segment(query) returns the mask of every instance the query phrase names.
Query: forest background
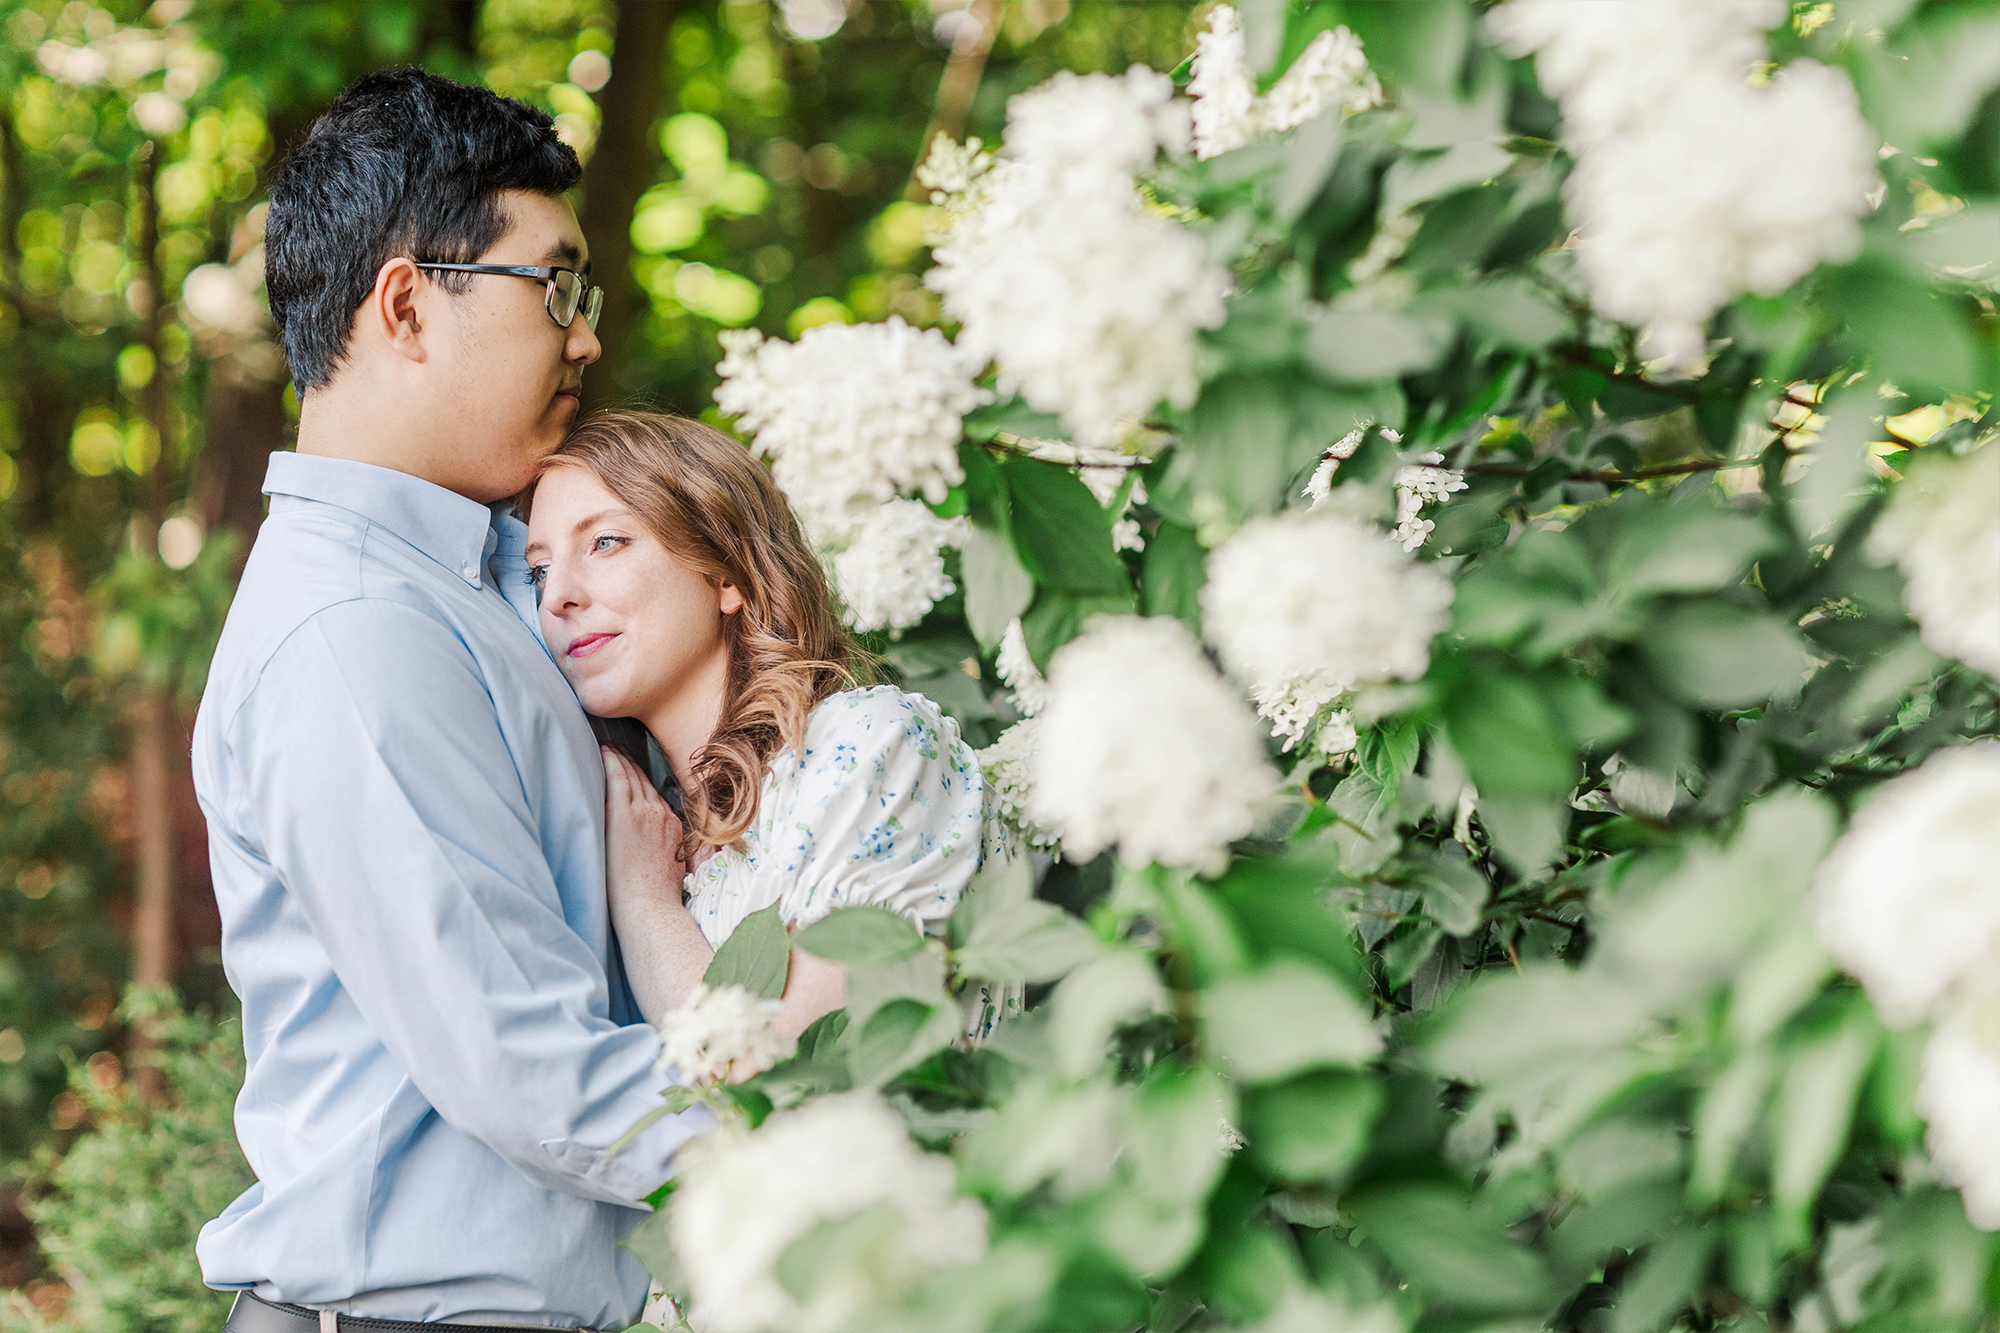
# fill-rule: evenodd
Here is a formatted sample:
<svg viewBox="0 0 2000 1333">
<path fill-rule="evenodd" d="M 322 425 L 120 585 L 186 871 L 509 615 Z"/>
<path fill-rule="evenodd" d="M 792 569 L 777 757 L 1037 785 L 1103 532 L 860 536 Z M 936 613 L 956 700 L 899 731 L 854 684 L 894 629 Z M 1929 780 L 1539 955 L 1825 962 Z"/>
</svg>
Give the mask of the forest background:
<svg viewBox="0 0 2000 1333">
<path fill-rule="evenodd" d="M 626 0 L 105 0 L 8 0 L 0 5 L 0 1281 L 52 1316 L 70 1293 L 39 1251 L 20 1200 L 35 1171 L 95 1122 L 138 1113 L 157 1076 L 135 1050 L 154 1037 L 188 1045 L 173 1082 L 213 1119 L 234 1075 L 235 1031 L 147 1026 L 119 1007 L 128 983 L 172 989 L 185 1007 L 228 1012 L 204 836 L 185 760 L 194 703 L 240 560 L 262 517 L 265 458 L 289 443 L 297 410 L 261 297 L 263 200 L 283 152 L 345 83 L 373 69 L 416 63 L 548 109 L 587 164 L 579 207 L 606 300 L 599 331 L 607 351 L 584 385 L 593 404 L 640 400 L 692 414 L 709 409 L 719 329 L 750 326 L 791 338 L 815 324 L 896 316 L 936 324 L 938 298 L 922 286 L 926 207 L 910 173 L 934 133 L 996 135 L 1007 98 L 1061 70 L 1173 69 L 1193 47 L 1197 5 L 1050 0 Z M 176 1210 L 226 1202 L 242 1168 L 231 1159 L 174 1179 L 196 1197 L 157 1199 L 158 1218 L 102 1218 L 104 1243 L 130 1247 L 135 1290 L 153 1262 L 148 1239 Z"/>
</svg>

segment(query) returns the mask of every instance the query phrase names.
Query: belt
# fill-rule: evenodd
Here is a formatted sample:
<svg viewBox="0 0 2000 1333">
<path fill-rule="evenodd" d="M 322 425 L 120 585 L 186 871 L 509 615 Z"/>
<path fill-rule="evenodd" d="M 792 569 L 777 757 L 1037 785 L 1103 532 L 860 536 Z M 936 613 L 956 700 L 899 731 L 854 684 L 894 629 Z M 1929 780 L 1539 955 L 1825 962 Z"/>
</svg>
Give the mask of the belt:
<svg viewBox="0 0 2000 1333">
<path fill-rule="evenodd" d="M 494 1326 L 395 1320 L 339 1314 L 330 1310 L 317 1310 L 295 1305 L 268 1301 L 247 1290 L 238 1292 L 225 1323 L 225 1333 L 339 1333 L 346 1329 L 358 1333 L 524 1333 L 525 1328 L 537 1333 L 596 1333 L 588 1329 L 552 1329 L 548 1326 L 498 1325 Z"/>
</svg>

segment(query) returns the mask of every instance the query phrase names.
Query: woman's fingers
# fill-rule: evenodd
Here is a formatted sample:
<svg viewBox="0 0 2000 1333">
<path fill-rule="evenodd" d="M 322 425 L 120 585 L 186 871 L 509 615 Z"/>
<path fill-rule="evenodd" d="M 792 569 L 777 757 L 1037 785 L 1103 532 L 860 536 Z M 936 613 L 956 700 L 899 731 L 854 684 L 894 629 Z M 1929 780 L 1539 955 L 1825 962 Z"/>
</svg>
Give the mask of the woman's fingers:
<svg viewBox="0 0 2000 1333">
<path fill-rule="evenodd" d="M 600 746 L 601 753 L 605 767 L 607 783 L 607 804 L 613 807 L 631 800 L 629 768 L 620 752 L 608 746 Z"/>
</svg>

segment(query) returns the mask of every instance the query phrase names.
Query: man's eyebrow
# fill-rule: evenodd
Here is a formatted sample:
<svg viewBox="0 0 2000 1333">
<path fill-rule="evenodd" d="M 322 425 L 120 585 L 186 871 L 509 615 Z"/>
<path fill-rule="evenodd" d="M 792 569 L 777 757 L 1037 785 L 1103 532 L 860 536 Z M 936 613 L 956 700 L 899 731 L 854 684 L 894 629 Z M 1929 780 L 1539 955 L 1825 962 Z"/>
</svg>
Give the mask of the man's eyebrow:
<svg viewBox="0 0 2000 1333">
<path fill-rule="evenodd" d="M 551 244 L 543 258 L 549 262 L 571 267 L 576 267 L 583 254 L 579 246 L 566 240 L 561 240 Z M 582 271 L 586 273 L 590 270 L 587 262 L 582 265 Z"/>
</svg>

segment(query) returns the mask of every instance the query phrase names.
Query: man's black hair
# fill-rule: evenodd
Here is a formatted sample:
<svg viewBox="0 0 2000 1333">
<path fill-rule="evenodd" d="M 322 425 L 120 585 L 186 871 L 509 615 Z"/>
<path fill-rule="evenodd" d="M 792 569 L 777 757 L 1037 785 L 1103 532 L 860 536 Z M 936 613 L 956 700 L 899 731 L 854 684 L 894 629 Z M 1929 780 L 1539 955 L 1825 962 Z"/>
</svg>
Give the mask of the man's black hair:
<svg viewBox="0 0 2000 1333">
<path fill-rule="evenodd" d="M 349 85 L 291 153 L 274 184 L 265 233 L 267 294 L 298 390 L 324 386 L 346 352 L 354 313 L 366 300 L 382 264 L 399 255 L 430 262 L 473 262 L 503 234 L 509 222 L 497 196 L 503 190 L 525 190 L 554 197 L 576 186 L 582 174 L 576 153 L 558 139 L 550 116 L 520 102 L 411 68 L 370 74 Z M 472 275 L 434 274 L 450 290 L 463 291 Z"/>
</svg>

